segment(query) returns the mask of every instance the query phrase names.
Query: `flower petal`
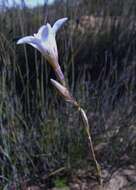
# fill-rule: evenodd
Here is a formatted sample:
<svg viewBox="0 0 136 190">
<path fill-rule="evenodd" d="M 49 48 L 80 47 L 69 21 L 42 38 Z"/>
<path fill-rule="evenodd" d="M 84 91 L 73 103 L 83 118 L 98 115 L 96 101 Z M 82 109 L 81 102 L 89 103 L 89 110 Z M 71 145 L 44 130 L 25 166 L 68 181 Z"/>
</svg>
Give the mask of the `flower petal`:
<svg viewBox="0 0 136 190">
<path fill-rule="evenodd" d="M 23 37 L 17 41 L 17 44 L 22 44 L 26 43 L 30 44 L 31 43 L 35 43 L 35 45 L 38 41 L 39 40 L 32 36 L 25 36 L 27 37 Z"/>
<path fill-rule="evenodd" d="M 27 36 L 25 37 L 24 37 L 17 41 L 17 44 L 22 44 L 26 43 L 30 45 L 39 50 L 42 54 L 46 54 L 47 50 L 45 46 L 43 46 L 40 40 L 40 39 L 37 38 L 33 36 Z"/>
<path fill-rule="evenodd" d="M 40 47 L 38 46 L 40 45 L 36 45 L 33 43 L 29 43 L 30 45 L 41 52 L 42 52 Z"/>
<path fill-rule="evenodd" d="M 42 40 L 46 40 L 48 38 L 51 31 L 51 27 L 49 23 L 48 23 L 45 25 L 41 26 L 39 30 L 38 29 L 38 33 L 34 36 Z"/>
<path fill-rule="evenodd" d="M 43 35 L 46 39 L 48 36 L 48 30 L 47 25 L 44 25 L 40 27 L 37 34 L 35 34 L 35 37 L 39 37 L 37 38 L 41 39 Z"/>
<path fill-rule="evenodd" d="M 52 28 L 54 33 L 55 35 L 56 33 L 59 29 L 68 19 L 67 17 L 60 19 L 55 22 Z"/>
</svg>

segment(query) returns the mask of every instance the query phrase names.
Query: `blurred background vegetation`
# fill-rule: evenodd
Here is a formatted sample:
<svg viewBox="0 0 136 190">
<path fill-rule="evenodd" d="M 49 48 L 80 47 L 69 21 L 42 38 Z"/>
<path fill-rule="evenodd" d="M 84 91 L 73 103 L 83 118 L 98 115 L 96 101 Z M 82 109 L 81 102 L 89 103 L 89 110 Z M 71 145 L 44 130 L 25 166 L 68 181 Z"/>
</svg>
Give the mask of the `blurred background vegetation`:
<svg viewBox="0 0 136 190">
<path fill-rule="evenodd" d="M 9 7 L 1 0 L 2 4 L 0 12 L 0 185 L 0 189 L 8 188 L 10 184 L 14 183 L 19 184 L 22 179 L 28 179 L 28 181 L 37 181 L 44 180 L 51 172 L 64 167 L 68 170 L 72 170 L 74 168 L 93 167 L 93 163 L 89 155 L 86 136 L 78 113 L 71 105 L 67 104 L 58 96 L 50 83 L 50 77 L 55 78 L 54 74 L 40 53 L 28 45 L 17 46 L 16 42 L 20 37 L 36 33 L 39 27 L 48 21 L 52 24 L 59 18 L 68 16 L 69 20 L 65 25 L 57 34 L 57 40 L 59 55 L 59 60 L 64 72 L 71 91 L 76 98 L 86 110 L 92 132 L 94 145 L 97 157 L 102 167 L 110 169 L 131 163 L 135 165 L 136 145 L 136 38 L 136 0 L 57 0 L 51 5 L 46 4 L 29 9 L 23 0 L 20 8 L 17 6 Z"/>
</svg>

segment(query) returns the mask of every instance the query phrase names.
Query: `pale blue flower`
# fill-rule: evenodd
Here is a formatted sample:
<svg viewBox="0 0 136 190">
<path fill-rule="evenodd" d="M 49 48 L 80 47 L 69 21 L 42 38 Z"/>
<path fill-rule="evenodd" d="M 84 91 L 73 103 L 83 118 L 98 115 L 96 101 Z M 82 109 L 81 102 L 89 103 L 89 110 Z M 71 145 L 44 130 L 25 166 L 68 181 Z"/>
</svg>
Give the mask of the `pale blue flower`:
<svg viewBox="0 0 136 190">
<path fill-rule="evenodd" d="M 30 36 L 22 37 L 22 38 L 18 40 L 17 44 L 22 44 L 26 43 L 32 46 L 41 52 L 44 57 L 45 55 L 45 57 L 51 65 L 55 71 L 59 80 L 63 80 L 64 77 L 59 65 L 58 60 L 58 51 L 55 37 L 56 35 L 56 33 L 67 20 L 67 18 L 61 18 L 54 23 L 53 28 L 48 22 L 47 24 L 40 27 L 37 34 L 32 35 L 34 36 Z"/>
</svg>

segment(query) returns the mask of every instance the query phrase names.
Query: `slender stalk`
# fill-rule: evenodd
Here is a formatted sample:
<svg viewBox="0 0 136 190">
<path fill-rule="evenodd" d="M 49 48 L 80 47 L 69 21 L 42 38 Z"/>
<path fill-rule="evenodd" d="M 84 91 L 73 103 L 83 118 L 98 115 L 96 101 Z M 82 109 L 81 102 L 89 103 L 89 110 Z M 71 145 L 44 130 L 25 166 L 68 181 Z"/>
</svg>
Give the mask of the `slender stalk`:
<svg viewBox="0 0 136 190">
<path fill-rule="evenodd" d="M 88 138 L 88 141 L 91 153 L 92 153 L 93 159 L 94 160 L 97 172 L 98 180 L 99 178 L 99 183 L 102 184 L 101 175 L 101 171 L 100 166 L 97 161 L 96 158 L 93 146 L 90 130 L 89 124 L 87 116 L 85 112 L 80 106 L 76 100 L 72 97 L 67 87 L 52 79 L 51 78 L 51 82 L 56 88 L 59 92 L 60 96 L 62 96 L 65 100 L 66 101 L 72 103 L 78 110 L 81 115 L 83 123 L 85 127 Z"/>
<path fill-rule="evenodd" d="M 101 168 L 96 158 L 96 157 L 93 145 L 91 134 L 89 124 L 88 119 L 84 110 L 79 106 L 78 107 L 79 113 L 81 114 L 82 120 L 85 127 L 86 132 L 88 137 L 88 141 L 89 147 L 91 152 L 90 152 L 93 158 L 95 165 L 97 173 L 98 179 L 100 186 L 102 183 L 101 172 Z"/>
</svg>

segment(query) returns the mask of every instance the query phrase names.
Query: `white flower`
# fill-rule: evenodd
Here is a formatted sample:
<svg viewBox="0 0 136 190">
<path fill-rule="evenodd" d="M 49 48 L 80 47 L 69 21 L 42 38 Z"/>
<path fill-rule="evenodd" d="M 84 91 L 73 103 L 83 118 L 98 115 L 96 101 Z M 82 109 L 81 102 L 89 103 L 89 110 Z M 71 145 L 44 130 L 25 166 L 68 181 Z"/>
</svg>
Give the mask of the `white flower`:
<svg viewBox="0 0 136 190">
<path fill-rule="evenodd" d="M 22 44 L 26 43 L 30 45 L 39 50 L 48 61 L 55 71 L 57 76 L 60 81 L 64 80 L 64 76 L 59 65 L 58 60 L 58 51 L 55 37 L 56 35 L 56 33 L 59 29 L 67 20 L 67 18 L 63 18 L 58 20 L 54 23 L 53 28 L 48 22 L 47 24 L 40 27 L 37 34 L 35 34 L 32 36 L 28 36 L 24 37 L 19 40 L 18 40 L 17 44 Z"/>
</svg>

